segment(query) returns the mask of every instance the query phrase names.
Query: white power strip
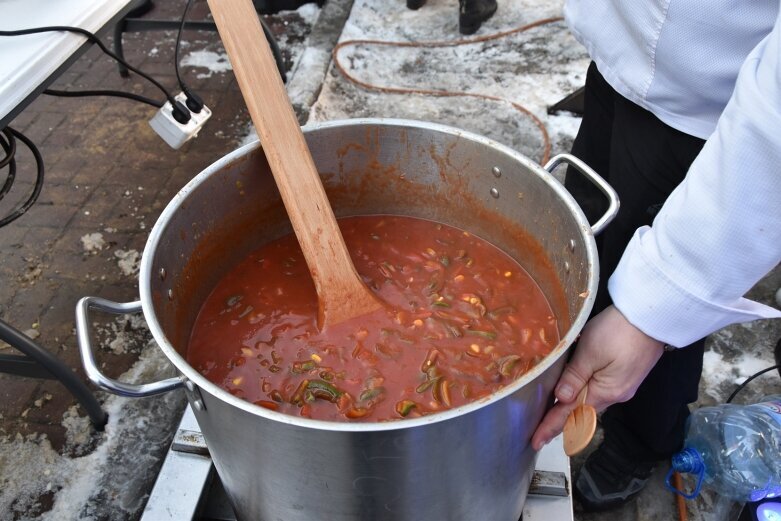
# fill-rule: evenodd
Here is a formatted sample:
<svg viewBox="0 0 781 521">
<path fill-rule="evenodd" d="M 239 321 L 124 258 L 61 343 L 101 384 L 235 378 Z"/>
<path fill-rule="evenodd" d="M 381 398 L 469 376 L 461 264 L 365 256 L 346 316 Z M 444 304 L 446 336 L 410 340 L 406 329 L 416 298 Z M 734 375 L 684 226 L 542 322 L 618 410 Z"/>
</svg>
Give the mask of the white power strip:
<svg viewBox="0 0 781 521">
<path fill-rule="evenodd" d="M 179 149 L 185 142 L 197 135 L 201 128 L 211 115 L 211 111 L 204 105 L 202 109 L 199 113 L 191 113 L 191 119 L 185 124 L 180 123 L 174 119 L 172 112 L 172 106 L 170 102 L 166 102 L 149 122 L 150 125 L 161 138 L 170 146 L 175 149 Z M 180 93 L 174 97 L 183 104 L 187 103 L 185 93 Z"/>
</svg>

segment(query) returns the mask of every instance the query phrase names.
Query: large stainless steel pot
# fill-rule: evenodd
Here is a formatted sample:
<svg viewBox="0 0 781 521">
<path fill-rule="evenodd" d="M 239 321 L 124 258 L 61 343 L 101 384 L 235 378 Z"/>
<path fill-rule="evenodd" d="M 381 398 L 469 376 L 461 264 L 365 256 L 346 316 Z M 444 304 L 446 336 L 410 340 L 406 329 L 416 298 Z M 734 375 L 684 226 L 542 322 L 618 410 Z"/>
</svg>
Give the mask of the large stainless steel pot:
<svg viewBox="0 0 781 521">
<path fill-rule="evenodd" d="M 324 123 L 305 129 L 305 136 L 337 216 L 384 213 L 404 214 L 443 221 L 486 237 L 518 260 L 538 282 L 550 301 L 561 325 L 561 342 L 545 360 L 513 384 L 479 402 L 422 418 L 380 423 L 335 423 L 283 415 L 238 399 L 201 376 L 184 360 L 188 336 L 200 305 L 222 275 L 252 249 L 291 230 L 259 143 L 248 145 L 222 158 L 197 176 L 172 199 L 152 230 L 140 264 L 140 302 L 120 304 L 90 297 L 81 300 L 77 309 L 78 335 L 87 374 L 101 388 L 127 396 L 144 396 L 184 386 L 222 481 L 240 519 L 272 521 L 321 520 L 517 520 L 521 514 L 535 458 L 528 441 L 552 398 L 552 389 L 565 363 L 565 355 L 590 313 L 597 284 L 598 266 L 593 235 L 616 214 L 618 202 L 613 191 L 591 170 L 572 156 L 558 156 L 543 168 L 517 152 L 482 137 L 449 127 L 413 121 L 367 119 Z M 92 307 L 118 313 L 142 311 L 157 342 L 180 375 L 167 381 L 139 385 L 117 382 L 102 375 L 91 357 L 88 309 Z M 610 210 L 592 228 L 568 193 L 550 173 L 561 162 L 571 163 L 611 198 Z"/>
</svg>

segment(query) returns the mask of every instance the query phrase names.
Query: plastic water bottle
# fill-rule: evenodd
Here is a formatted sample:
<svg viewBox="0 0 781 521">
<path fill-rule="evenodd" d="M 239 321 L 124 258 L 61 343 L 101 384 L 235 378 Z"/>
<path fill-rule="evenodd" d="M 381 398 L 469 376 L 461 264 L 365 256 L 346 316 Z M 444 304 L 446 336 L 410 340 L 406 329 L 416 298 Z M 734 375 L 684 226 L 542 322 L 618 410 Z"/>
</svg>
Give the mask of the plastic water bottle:
<svg viewBox="0 0 781 521">
<path fill-rule="evenodd" d="M 697 496 L 703 483 L 722 496 L 741 502 L 754 501 L 781 495 L 781 395 L 767 396 L 759 403 L 748 405 L 723 404 L 717 406 L 700 408 L 692 413 L 687 423 L 687 432 L 683 450 L 672 457 L 672 469 L 667 477 L 667 484 L 670 489 L 690 499 Z M 673 471 L 696 474 L 698 478 L 693 493 L 687 494 L 674 488 L 670 483 Z"/>
</svg>

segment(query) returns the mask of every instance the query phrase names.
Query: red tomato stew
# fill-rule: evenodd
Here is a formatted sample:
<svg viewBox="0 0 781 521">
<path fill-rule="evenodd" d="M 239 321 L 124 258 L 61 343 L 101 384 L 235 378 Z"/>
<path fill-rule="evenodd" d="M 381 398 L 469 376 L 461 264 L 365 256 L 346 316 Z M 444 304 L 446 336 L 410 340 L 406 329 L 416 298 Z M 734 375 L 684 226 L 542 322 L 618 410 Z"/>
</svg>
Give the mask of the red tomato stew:
<svg viewBox="0 0 781 521">
<path fill-rule="evenodd" d="M 317 327 L 317 297 L 303 255 L 293 234 L 263 246 L 243 260 L 218 283 L 199 312 L 188 346 L 187 361 L 213 382 L 238 397 L 276 411 L 322 420 L 384 421 L 431 414 L 485 397 L 517 379 L 544 357 L 559 340 L 556 320 L 541 290 L 520 265 L 492 244 L 460 229 L 421 219 L 397 216 L 365 216 L 340 219 L 339 224 L 356 268 L 366 284 L 388 304 L 387 308 L 319 331 Z"/>
</svg>

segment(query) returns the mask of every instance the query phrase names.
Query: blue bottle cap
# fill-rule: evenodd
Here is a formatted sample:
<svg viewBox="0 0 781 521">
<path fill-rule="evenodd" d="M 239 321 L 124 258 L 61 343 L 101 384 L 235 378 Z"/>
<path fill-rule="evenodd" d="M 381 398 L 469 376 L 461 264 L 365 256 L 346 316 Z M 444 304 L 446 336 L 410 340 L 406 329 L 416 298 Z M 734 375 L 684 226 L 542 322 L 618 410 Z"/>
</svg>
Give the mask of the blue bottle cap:
<svg viewBox="0 0 781 521">
<path fill-rule="evenodd" d="M 703 471 L 705 466 L 701 455 L 697 449 L 690 447 L 685 447 L 684 449 L 672 457 L 672 469 L 681 473 L 689 473 L 698 474 Z"/>
<path fill-rule="evenodd" d="M 705 466 L 701 455 L 697 449 L 689 447 L 685 447 L 684 449 L 672 457 L 671 466 L 665 480 L 666 487 L 671 491 L 682 496 L 687 499 L 694 499 L 700 492 L 704 478 L 705 470 Z M 683 491 L 676 488 L 671 482 L 673 474 L 676 471 L 680 473 L 686 473 L 697 474 L 697 482 L 694 491 L 688 494 Z"/>
</svg>

